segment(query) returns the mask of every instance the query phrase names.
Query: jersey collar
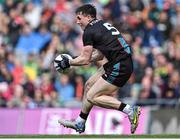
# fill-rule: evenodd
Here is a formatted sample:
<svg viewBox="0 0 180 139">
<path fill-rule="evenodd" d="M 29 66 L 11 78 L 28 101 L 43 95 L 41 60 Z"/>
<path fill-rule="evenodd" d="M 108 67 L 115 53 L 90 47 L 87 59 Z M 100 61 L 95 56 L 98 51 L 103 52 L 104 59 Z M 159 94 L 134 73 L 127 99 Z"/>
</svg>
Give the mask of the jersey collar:
<svg viewBox="0 0 180 139">
<path fill-rule="evenodd" d="M 95 20 L 99 20 L 96 18 L 93 19 L 89 22 L 85 28 L 86 28 L 91 25 L 92 25 L 92 24 Z"/>
</svg>

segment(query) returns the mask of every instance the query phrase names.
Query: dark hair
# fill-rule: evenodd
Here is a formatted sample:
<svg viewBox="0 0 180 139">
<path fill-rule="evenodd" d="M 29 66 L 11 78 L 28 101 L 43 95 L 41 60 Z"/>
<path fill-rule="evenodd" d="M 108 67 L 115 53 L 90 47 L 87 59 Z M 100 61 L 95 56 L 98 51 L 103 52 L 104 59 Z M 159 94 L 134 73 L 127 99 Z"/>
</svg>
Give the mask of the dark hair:
<svg viewBox="0 0 180 139">
<path fill-rule="evenodd" d="M 96 10 L 95 6 L 94 6 L 90 4 L 86 4 L 82 6 L 78 8 L 77 8 L 75 13 L 77 14 L 82 13 L 84 15 L 90 15 L 92 18 L 96 18 Z"/>
</svg>

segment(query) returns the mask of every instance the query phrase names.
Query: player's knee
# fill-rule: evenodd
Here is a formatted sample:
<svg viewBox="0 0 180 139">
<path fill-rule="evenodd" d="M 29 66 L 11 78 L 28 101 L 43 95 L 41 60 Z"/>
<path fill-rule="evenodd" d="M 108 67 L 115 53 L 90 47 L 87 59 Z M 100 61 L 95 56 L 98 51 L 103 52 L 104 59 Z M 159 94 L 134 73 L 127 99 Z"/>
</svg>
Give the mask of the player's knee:
<svg viewBox="0 0 180 139">
<path fill-rule="evenodd" d="M 94 97 L 91 95 L 87 93 L 87 99 L 90 103 L 94 104 L 95 102 L 94 101 Z"/>
</svg>

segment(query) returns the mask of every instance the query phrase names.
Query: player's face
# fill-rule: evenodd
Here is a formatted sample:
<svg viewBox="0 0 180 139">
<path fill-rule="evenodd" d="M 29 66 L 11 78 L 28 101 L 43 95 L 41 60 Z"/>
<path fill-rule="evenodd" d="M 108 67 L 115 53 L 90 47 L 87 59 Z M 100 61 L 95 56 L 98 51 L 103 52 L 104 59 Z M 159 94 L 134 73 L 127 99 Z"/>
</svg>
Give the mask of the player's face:
<svg viewBox="0 0 180 139">
<path fill-rule="evenodd" d="M 92 17 L 81 14 L 77 14 L 76 17 L 76 23 L 84 30 L 87 25 L 91 20 L 91 18 Z"/>
</svg>

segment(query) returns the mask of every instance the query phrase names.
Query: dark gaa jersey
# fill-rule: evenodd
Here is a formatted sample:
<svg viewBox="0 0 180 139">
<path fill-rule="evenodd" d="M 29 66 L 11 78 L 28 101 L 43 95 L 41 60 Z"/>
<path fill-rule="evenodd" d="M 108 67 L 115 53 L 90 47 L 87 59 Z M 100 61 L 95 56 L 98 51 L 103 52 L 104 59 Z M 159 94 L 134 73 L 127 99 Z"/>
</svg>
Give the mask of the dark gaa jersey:
<svg viewBox="0 0 180 139">
<path fill-rule="evenodd" d="M 130 53 L 131 53 L 129 45 L 126 42 L 118 30 L 110 24 L 101 20 L 100 20 L 94 19 L 96 20 L 91 21 L 86 27 L 84 31 L 83 38 L 83 42 L 84 46 L 91 45 L 93 46 L 93 48 L 97 49 L 103 53 L 105 57 L 109 60 L 110 63 L 115 63 L 124 59 L 127 58 Z"/>
</svg>

